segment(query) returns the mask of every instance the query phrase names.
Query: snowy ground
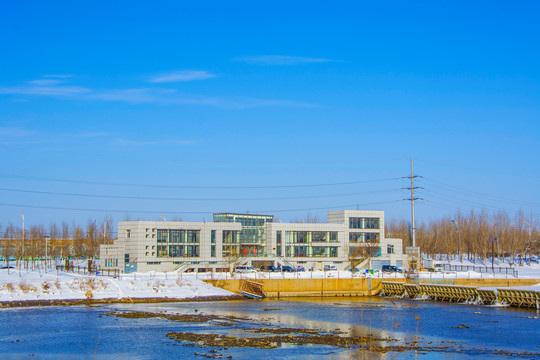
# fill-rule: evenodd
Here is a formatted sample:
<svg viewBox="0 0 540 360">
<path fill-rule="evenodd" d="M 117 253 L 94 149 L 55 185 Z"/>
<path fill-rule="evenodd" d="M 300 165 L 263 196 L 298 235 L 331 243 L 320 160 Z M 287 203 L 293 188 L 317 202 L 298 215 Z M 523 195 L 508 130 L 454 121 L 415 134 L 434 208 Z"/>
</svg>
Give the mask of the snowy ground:
<svg viewBox="0 0 540 360">
<path fill-rule="evenodd" d="M 213 296 L 227 296 L 233 293 L 214 287 L 201 280 L 210 279 L 294 279 L 349 278 L 354 276 L 348 271 L 310 271 L 286 273 L 276 272 L 257 272 L 250 274 L 237 274 L 231 277 L 230 273 L 139 273 L 122 275 L 118 278 L 92 275 L 81 275 L 74 273 L 58 272 L 51 266 L 46 272 L 42 269 L 31 270 L 5 269 L 0 269 L 0 301 L 49 300 L 67 299 L 148 298 L 187 298 Z M 422 271 L 419 275 L 420 279 L 439 280 L 461 278 L 483 278 L 490 279 L 494 278 L 513 279 L 512 275 L 484 273 L 474 271 L 454 272 L 432 272 Z M 518 272 L 518 278 L 525 279 L 540 279 L 540 264 L 533 263 L 529 266 L 513 266 Z M 369 277 L 382 279 L 403 278 L 405 274 L 397 273 L 383 273 L 376 270 L 373 274 L 359 273 L 354 274 L 355 278 Z M 476 264 L 466 261 L 462 263 L 454 261 L 450 265 L 462 265 L 479 266 L 478 261 Z M 540 291 L 540 284 L 534 286 L 518 287 L 523 289 Z"/>
<path fill-rule="evenodd" d="M 28 271 L 24 270 L 20 272 L 16 269 L 4 269 L 0 269 L 0 301 L 50 300 L 67 299 L 112 299 L 131 298 L 186 298 L 216 296 L 229 296 L 234 294 L 228 291 L 214 287 L 192 276 L 173 274 L 144 274 L 144 276 L 137 276 L 138 274 L 125 275 L 117 279 L 105 276 L 87 276 L 70 273 L 60 272 L 50 268 L 46 273 L 42 270 Z"/>
</svg>

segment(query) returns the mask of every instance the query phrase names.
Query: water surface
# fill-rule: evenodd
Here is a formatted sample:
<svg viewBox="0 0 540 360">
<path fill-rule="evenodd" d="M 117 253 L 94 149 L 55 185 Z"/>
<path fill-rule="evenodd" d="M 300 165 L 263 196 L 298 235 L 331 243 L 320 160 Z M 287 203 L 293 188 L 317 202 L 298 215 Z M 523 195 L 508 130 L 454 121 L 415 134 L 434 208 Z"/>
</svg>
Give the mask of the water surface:
<svg viewBox="0 0 540 360">
<path fill-rule="evenodd" d="M 195 352 L 206 353 L 210 350 L 184 345 L 165 336 L 168 332 L 216 333 L 238 336 L 253 336 L 242 330 L 270 324 L 277 326 L 319 329 L 323 331 L 339 330 L 354 336 L 373 335 L 396 338 L 400 344 L 415 341 L 424 346 L 450 346 L 453 350 L 449 352 L 420 352 L 410 351 L 402 353 L 372 354 L 328 346 L 303 346 L 283 345 L 276 349 L 231 348 L 219 351 L 224 357 L 231 356 L 235 359 L 362 359 L 366 358 L 397 359 L 421 358 L 428 359 L 501 359 L 516 358 L 508 355 L 494 355 L 493 351 L 540 353 L 540 335 L 538 313 L 533 311 L 481 306 L 379 298 L 299 298 L 294 300 L 205 302 L 142 304 L 114 304 L 98 306 L 52 307 L 7 309 L 0 310 L 2 329 L 0 335 L 0 351 L 3 359 L 173 359 L 205 359 Z M 253 320 L 239 322 L 234 326 L 217 326 L 207 323 L 181 323 L 159 318 L 129 319 L 103 315 L 110 311 L 145 311 L 193 314 L 198 313 L 248 317 Z M 531 360 L 536 356 L 523 356 Z"/>
</svg>

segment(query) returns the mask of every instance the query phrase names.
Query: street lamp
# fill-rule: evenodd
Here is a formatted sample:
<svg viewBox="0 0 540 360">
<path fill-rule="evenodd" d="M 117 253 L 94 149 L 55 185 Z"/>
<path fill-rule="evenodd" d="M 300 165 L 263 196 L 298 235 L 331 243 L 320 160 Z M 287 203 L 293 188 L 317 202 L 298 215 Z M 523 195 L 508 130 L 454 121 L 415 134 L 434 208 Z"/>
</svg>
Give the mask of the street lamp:
<svg viewBox="0 0 540 360">
<path fill-rule="evenodd" d="M 524 220 L 522 220 L 522 223 L 524 223 L 528 224 L 529 228 L 529 238 L 527 246 L 530 246 L 531 242 L 532 232 L 532 227 L 531 223 L 528 222 Z M 530 257 L 529 259 L 529 266 L 530 264 Z"/>
<path fill-rule="evenodd" d="M 458 242 L 457 246 L 458 256 L 460 257 L 460 261 L 461 263 L 463 262 L 463 258 L 460 251 L 460 231 L 459 227 L 455 222 L 454 220 L 451 220 L 452 224 L 457 228 L 458 234 Z"/>
<path fill-rule="evenodd" d="M 159 216 L 164 219 L 163 220 L 163 221 L 167 221 L 165 217 L 162 215 Z"/>
<path fill-rule="evenodd" d="M 48 254 L 47 249 L 48 245 L 48 241 L 50 237 L 49 235 L 44 235 L 45 243 L 45 268 L 47 268 L 47 260 Z"/>
<path fill-rule="evenodd" d="M 107 226 L 108 222 L 109 221 L 112 219 L 106 219 L 104 223 L 104 227 L 103 238 L 104 243 L 106 243 Z"/>
<path fill-rule="evenodd" d="M 25 249 L 24 245 L 25 237 L 25 221 L 23 213 L 21 213 L 23 212 L 19 213 L 22 217 L 22 261 L 24 265 Z"/>
<path fill-rule="evenodd" d="M 529 228 L 529 240 L 530 240 L 532 233 L 532 225 L 528 222 L 524 220 L 522 220 L 522 223 L 524 223 L 528 224 Z"/>
</svg>

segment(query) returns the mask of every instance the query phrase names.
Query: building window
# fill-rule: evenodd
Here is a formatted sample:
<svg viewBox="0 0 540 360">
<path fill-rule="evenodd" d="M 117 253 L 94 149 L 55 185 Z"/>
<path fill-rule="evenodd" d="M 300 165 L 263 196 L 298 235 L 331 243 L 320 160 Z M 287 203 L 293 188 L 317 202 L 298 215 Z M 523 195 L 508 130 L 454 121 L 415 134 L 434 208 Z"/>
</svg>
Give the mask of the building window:
<svg viewBox="0 0 540 360">
<path fill-rule="evenodd" d="M 212 230 L 211 233 L 211 243 L 214 244 L 216 243 L 216 230 Z"/>
<path fill-rule="evenodd" d="M 368 229 L 379 229 L 379 219 L 377 218 L 366 218 L 365 221 L 365 228 Z"/>
<path fill-rule="evenodd" d="M 349 219 L 349 228 L 354 229 L 379 229 L 380 223 L 380 219 L 378 218 L 358 218 L 352 217 L 350 218 Z"/>
<path fill-rule="evenodd" d="M 282 233 L 281 231 L 277 231 L 276 234 L 276 240 L 277 244 L 281 244 L 282 240 Z"/>
<path fill-rule="evenodd" d="M 379 242 L 379 234 L 377 233 L 366 233 L 365 236 L 365 241 L 369 243 L 375 243 Z"/>
<path fill-rule="evenodd" d="M 131 234 L 131 230 L 126 230 L 126 238 L 130 238 Z"/>
<path fill-rule="evenodd" d="M 394 254 L 394 245 L 388 244 L 387 247 L 387 254 Z"/>
<path fill-rule="evenodd" d="M 216 245 L 211 245 L 211 257 L 216 257 Z"/>
</svg>

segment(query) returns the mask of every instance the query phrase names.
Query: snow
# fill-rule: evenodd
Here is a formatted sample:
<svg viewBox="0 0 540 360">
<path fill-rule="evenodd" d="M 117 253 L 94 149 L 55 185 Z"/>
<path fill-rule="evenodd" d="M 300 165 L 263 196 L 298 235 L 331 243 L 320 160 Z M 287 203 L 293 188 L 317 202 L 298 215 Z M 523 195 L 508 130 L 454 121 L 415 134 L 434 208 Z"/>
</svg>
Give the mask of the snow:
<svg viewBox="0 0 540 360">
<path fill-rule="evenodd" d="M 251 274 L 237 274 L 231 277 L 229 273 L 218 272 L 196 273 L 145 273 L 123 274 L 118 278 L 106 276 L 84 275 L 59 271 L 51 267 L 46 272 L 42 269 L 29 270 L 7 269 L 0 269 L 0 301 L 51 300 L 90 299 L 152 298 L 173 298 L 178 299 L 214 296 L 229 296 L 234 294 L 201 281 L 208 279 L 281 279 L 364 278 L 368 277 L 382 279 L 404 278 L 405 273 L 383 273 L 376 270 L 373 275 L 360 272 L 353 274 L 348 271 L 333 271 L 275 272 L 258 272 Z M 433 272 L 421 271 L 419 274 L 420 280 L 440 280 L 462 278 L 483 278 L 490 279 L 495 278 L 514 279 L 512 275 L 500 274 L 482 273 L 474 271 L 458 272 Z M 532 262 L 531 265 L 513 266 L 518 272 L 518 279 L 540 279 L 540 264 Z M 540 283 L 534 286 L 514 287 L 516 289 L 540 291 Z M 450 265 L 460 265 L 481 266 L 468 261 L 460 262 L 452 261 Z M 490 264 L 481 264 L 490 268 Z"/>
<path fill-rule="evenodd" d="M 48 269 L 47 272 L 35 270 L 27 270 L 9 269 L 0 269 L 0 301 L 56 300 L 93 299 L 149 298 L 173 298 L 178 299 L 214 296 L 229 296 L 233 293 L 213 286 L 195 278 L 194 274 L 170 274 L 162 273 L 121 275 L 118 279 L 106 276 L 84 275 L 62 272 L 58 272 L 54 269 Z"/>
</svg>

